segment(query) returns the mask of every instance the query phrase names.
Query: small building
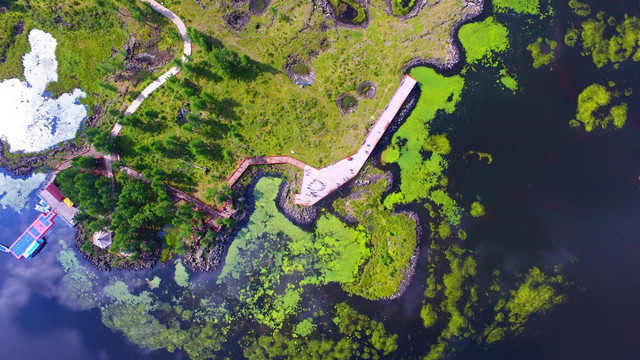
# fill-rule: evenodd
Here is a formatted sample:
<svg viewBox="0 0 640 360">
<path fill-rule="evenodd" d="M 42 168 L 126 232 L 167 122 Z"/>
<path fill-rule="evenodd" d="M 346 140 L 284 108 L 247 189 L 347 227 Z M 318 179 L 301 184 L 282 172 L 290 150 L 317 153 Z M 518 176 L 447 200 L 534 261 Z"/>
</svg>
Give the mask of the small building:
<svg viewBox="0 0 640 360">
<path fill-rule="evenodd" d="M 45 189 L 48 193 L 52 195 L 58 202 L 63 202 L 65 198 L 62 194 L 58 187 L 52 182 Z"/>
<path fill-rule="evenodd" d="M 94 233 L 92 239 L 92 243 L 96 246 L 103 249 L 107 249 L 112 243 L 112 233 L 110 232 L 105 229 L 99 231 Z"/>
</svg>

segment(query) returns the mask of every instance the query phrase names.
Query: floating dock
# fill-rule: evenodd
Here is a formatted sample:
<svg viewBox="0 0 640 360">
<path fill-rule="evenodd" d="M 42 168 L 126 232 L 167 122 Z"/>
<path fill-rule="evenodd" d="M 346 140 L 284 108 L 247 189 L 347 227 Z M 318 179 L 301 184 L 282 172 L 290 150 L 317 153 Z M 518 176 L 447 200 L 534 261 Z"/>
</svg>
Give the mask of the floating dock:
<svg viewBox="0 0 640 360">
<path fill-rule="evenodd" d="M 43 242 L 42 238 L 46 233 L 54 224 L 52 220 L 57 214 L 53 211 L 45 214 L 44 213 L 39 216 L 9 248 L 10 252 L 18 259 L 27 258 L 34 254 Z"/>
</svg>

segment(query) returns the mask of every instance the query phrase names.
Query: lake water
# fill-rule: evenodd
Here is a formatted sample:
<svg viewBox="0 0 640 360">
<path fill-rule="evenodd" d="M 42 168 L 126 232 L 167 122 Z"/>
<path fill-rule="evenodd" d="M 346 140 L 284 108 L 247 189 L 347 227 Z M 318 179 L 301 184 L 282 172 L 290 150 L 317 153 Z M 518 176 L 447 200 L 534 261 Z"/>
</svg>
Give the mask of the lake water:
<svg viewBox="0 0 640 360">
<path fill-rule="evenodd" d="M 640 248 L 640 133 L 640 107 L 637 100 L 640 93 L 638 64 L 628 60 L 617 70 L 597 69 L 589 58 L 580 56 L 577 48 L 559 47 L 553 71 L 534 71 L 525 47 L 539 36 L 550 36 L 561 44 L 568 18 L 566 5 L 556 4 L 556 22 L 542 34 L 526 32 L 527 25 L 514 16 L 500 15 L 496 18 L 507 24 L 511 32 L 512 53 L 505 62 L 517 75 L 521 89 L 514 95 L 498 86 L 494 69 L 470 71 L 465 75 L 468 85 L 454 114 L 437 116 L 433 129 L 448 132 L 453 150 L 449 156 L 452 191 L 469 200 L 479 195 L 486 206 L 487 216 L 463 225 L 469 234 L 466 244 L 476 255 L 479 277 L 495 268 L 505 272 L 523 271 L 533 265 L 562 265 L 565 276 L 572 284 L 567 291 L 567 300 L 543 317 L 536 317 L 517 338 L 502 342 L 488 350 L 469 343 L 454 357 L 464 359 L 635 359 L 640 352 L 637 336 L 640 332 L 640 265 L 637 259 Z M 73 248 L 73 229 L 59 218 L 47 237 L 48 243 L 34 259 L 17 261 L 9 254 L 0 254 L 0 327 L 6 346 L 0 349 L 0 358 L 42 359 L 51 357 L 85 359 L 185 359 L 187 354 L 145 350 L 130 342 L 119 332 L 113 332 L 103 324 L 99 307 L 84 311 L 72 294 L 57 256 L 66 246 Z M 338 286 L 326 286 L 321 293 L 330 303 L 345 300 L 359 311 L 377 319 L 385 319 L 387 330 L 399 334 L 400 356 L 412 359 L 426 353 L 431 335 L 423 329 L 419 315 L 426 276 L 428 237 L 423 236 L 417 272 L 404 297 L 390 302 L 373 302 L 347 296 Z M 612 80 L 636 93 L 625 100 L 630 105 L 627 124 L 620 130 L 596 130 L 591 133 L 567 125 L 575 115 L 577 94 L 588 85 Z M 132 287 L 142 288 L 140 279 L 161 278 L 165 291 L 158 296 L 177 296 L 181 290 L 171 283 L 174 265 L 143 272 L 95 273 L 94 283 L 101 285 L 118 278 Z M 20 214 L 11 209 L 0 210 L 0 240 L 8 246 L 38 216 L 33 207 L 38 200 L 33 194 Z M 592 1 L 593 9 L 605 9 L 612 15 L 640 13 L 636 6 L 622 1 Z M 492 164 L 462 160 L 470 149 L 493 154 Z M 192 282 L 213 293 L 216 274 L 193 276 Z M 79 257 L 80 265 L 90 268 L 86 261 Z"/>
</svg>

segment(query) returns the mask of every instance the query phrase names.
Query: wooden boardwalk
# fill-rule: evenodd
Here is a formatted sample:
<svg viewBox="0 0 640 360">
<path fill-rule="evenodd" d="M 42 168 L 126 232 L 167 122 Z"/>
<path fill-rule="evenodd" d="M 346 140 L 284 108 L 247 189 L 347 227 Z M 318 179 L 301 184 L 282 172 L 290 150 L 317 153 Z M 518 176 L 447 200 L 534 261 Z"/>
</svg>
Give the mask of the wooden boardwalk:
<svg viewBox="0 0 640 360">
<path fill-rule="evenodd" d="M 406 74 L 396 91 L 378 119 L 369 132 L 356 153 L 351 156 L 341 160 L 321 169 L 316 169 L 310 166 L 305 167 L 299 194 L 294 195 L 294 203 L 298 205 L 311 206 L 321 200 L 357 175 L 380 140 L 412 90 L 418 81 Z"/>
<path fill-rule="evenodd" d="M 231 216 L 235 213 L 235 210 L 229 210 L 226 205 L 220 210 L 216 209 L 193 196 L 186 193 L 172 186 L 166 185 L 168 194 L 176 198 L 193 204 L 199 209 L 213 217 L 214 219 L 220 217 L 227 218 Z M 121 168 L 126 172 L 129 177 L 135 178 L 150 184 L 150 181 L 143 176 L 143 174 L 128 167 Z"/>
<path fill-rule="evenodd" d="M 294 203 L 298 205 L 311 206 L 321 200 L 357 175 L 382 137 L 410 93 L 417 83 L 415 79 L 406 74 L 386 107 L 365 138 L 358 150 L 352 155 L 323 168 L 317 169 L 305 163 L 290 156 L 272 156 L 245 158 L 236 168 L 226 180 L 229 186 L 233 186 L 250 165 L 281 164 L 290 164 L 304 171 L 299 193 L 294 196 Z"/>
<path fill-rule="evenodd" d="M 229 186 L 233 186 L 242 175 L 246 171 L 249 166 L 256 165 L 290 164 L 302 170 L 309 166 L 305 163 L 301 161 L 290 156 L 282 155 L 278 156 L 271 156 L 259 157 L 245 158 L 227 178 L 226 181 Z"/>
</svg>

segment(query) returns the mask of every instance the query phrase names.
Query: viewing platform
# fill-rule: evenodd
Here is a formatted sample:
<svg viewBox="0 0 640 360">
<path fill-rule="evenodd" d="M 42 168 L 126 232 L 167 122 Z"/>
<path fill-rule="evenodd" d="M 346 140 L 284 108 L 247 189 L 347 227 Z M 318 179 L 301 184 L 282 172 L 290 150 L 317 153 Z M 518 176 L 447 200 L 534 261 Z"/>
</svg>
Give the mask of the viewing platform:
<svg viewBox="0 0 640 360">
<path fill-rule="evenodd" d="M 318 170 L 308 164 L 304 168 L 302 181 L 299 194 L 294 195 L 294 204 L 309 206 L 313 205 L 324 198 L 357 175 L 380 140 L 418 81 L 406 74 L 396 91 L 378 119 L 371 129 L 355 154 Z"/>
</svg>

